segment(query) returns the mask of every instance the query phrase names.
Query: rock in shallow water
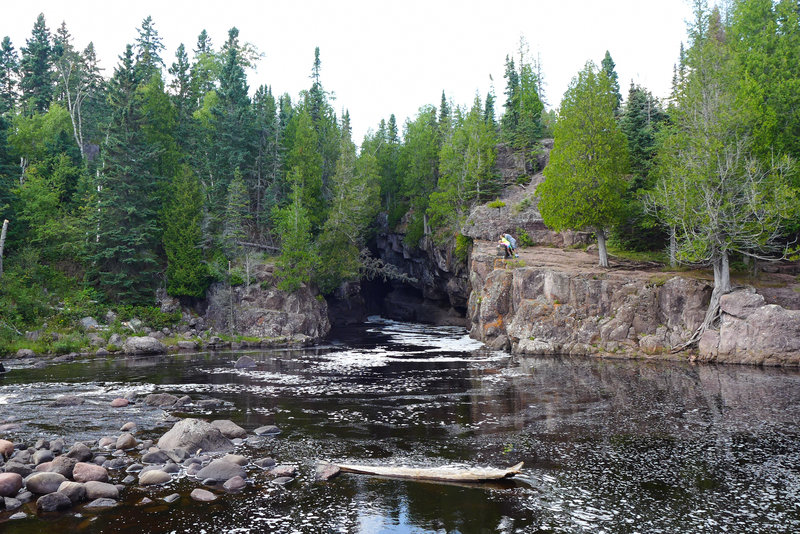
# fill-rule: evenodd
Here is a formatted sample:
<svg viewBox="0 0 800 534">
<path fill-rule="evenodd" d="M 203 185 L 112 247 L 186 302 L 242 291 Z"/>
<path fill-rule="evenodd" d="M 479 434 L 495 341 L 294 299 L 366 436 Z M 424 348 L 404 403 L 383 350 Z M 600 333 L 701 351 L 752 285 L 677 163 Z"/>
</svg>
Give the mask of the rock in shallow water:
<svg viewBox="0 0 800 534">
<path fill-rule="evenodd" d="M 223 482 L 237 476 L 244 478 L 246 475 L 244 468 L 236 464 L 223 460 L 219 459 L 213 461 L 207 466 L 200 470 L 196 475 L 198 479 L 206 480 L 211 479 L 218 482 Z"/>
<path fill-rule="evenodd" d="M 109 498 L 119 500 L 119 491 L 116 486 L 108 483 L 96 481 L 90 481 L 85 483 L 86 493 L 87 499 L 93 500 L 99 498 Z"/>
<path fill-rule="evenodd" d="M 191 493 L 190 496 L 193 500 L 201 502 L 210 502 L 216 500 L 217 497 L 212 493 L 210 491 L 199 488 L 195 488 Z"/>
<path fill-rule="evenodd" d="M 75 504 L 86 500 L 86 490 L 84 484 L 76 482 L 65 481 L 58 487 L 58 492 L 67 495 L 71 502 Z"/>
<path fill-rule="evenodd" d="M 17 494 L 23 486 L 23 481 L 22 476 L 17 473 L 0 473 L 0 497 L 10 497 Z"/>
<path fill-rule="evenodd" d="M 117 506 L 118 502 L 112 499 L 106 498 L 98 498 L 87 504 L 84 508 L 107 508 Z"/>
<path fill-rule="evenodd" d="M 171 480 L 171 475 L 161 470 L 153 470 L 142 473 L 139 477 L 139 484 L 143 486 L 158 485 L 165 484 Z"/>
<path fill-rule="evenodd" d="M 62 493 L 57 492 L 53 492 L 39 498 L 36 503 L 37 512 L 51 512 L 68 509 L 72 506 L 72 502 L 68 496 Z"/>
<path fill-rule="evenodd" d="M 191 418 L 187 418 L 176 423 L 173 427 L 158 440 L 158 448 L 165 450 L 180 448 L 184 449 L 192 455 L 200 449 L 210 452 L 225 452 L 234 449 L 231 441 L 222 434 L 219 429 L 207 422 Z"/>
<path fill-rule="evenodd" d="M 46 472 L 42 472 L 40 473 L 34 473 L 25 479 L 25 485 L 27 490 L 36 494 L 49 494 L 57 491 L 61 483 L 67 480 L 64 476 L 58 473 Z"/>
<path fill-rule="evenodd" d="M 254 430 L 254 433 L 259 436 L 264 435 L 270 435 L 279 434 L 281 431 L 277 426 L 273 425 L 267 425 L 258 428 Z"/>
<path fill-rule="evenodd" d="M 247 484 L 243 477 L 239 476 L 236 476 L 226 481 L 223 485 L 223 488 L 227 491 L 231 492 L 240 490 L 244 488 Z"/>
<path fill-rule="evenodd" d="M 83 482 L 94 481 L 107 482 L 109 478 L 107 470 L 103 467 L 93 464 L 80 462 L 75 465 L 73 472 L 73 479 L 77 482 Z"/>
<path fill-rule="evenodd" d="M 316 480 L 323 481 L 328 480 L 336 476 L 340 473 L 340 469 L 337 465 L 331 464 L 318 464 L 316 468 Z"/>
</svg>

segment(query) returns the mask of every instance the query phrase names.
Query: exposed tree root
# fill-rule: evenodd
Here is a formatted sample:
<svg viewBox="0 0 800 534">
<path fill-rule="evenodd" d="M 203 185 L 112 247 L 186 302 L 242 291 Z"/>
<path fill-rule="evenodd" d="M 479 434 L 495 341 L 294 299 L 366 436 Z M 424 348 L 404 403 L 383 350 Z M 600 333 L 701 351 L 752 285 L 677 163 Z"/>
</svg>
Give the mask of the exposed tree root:
<svg viewBox="0 0 800 534">
<path fill-rule="evenodd" d="M 712 293 L 711 297 L 704 320 L 686 342 L 671 349 L 670 353 L 674 354 L 695 347 L 700 340 L 707 329 L 718 326 L 719 320 L 721 316 L 720 301 L 723 291 L 719 291 L 715 288 Z"/>
</svg>

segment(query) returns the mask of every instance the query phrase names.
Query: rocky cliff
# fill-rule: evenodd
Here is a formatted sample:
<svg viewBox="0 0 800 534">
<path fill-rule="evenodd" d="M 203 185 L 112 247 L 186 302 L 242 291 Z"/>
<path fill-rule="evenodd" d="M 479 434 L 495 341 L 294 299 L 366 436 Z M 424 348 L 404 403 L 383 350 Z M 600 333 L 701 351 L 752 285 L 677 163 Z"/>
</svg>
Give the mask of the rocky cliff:
<svg viewBox="0 0 800 534">
<path fill-rule="evenodd" d="M 637 269 L 635 265 L 616 262 L 607 271 L 596 268 L 597 256 L 580 250 L 563 250 L 541 247 L 524 249 L 519 260 L 507 262 L 497 257 L 493 243 L 477 242 L 471 259 L 468 315 L 471 336 L 494 348 L 511 350 L 515 353 L 593 355 L 608 357 L 637 357 L 777 365 L 800 365 L 800 312 L 765 303 L 763 297 L 746 288 L 723 297 L 723 315 L 719 330 L 707 332 L 697 351 L 672 354 L 670 349 L 687 340 L 703 320 L 712 289 L 709 281 L 666 273 Z"/>
<path fill-rule="evenodd" d="M 311 287 L 304 285 L 295 292 L 289 293 L 277 289 L 272 265 L 257 265 L 251 274 L 251 283 L 229 288 L 224 284 L 218 283 L 209 288 L 207 299 L 208 305 L 205 316 L 205 322 L 220 332 L 232 331 L 241 336 L 272 340 L 280 338 L 292 343 L 311 343 L 319 340 L 327 334 L 330 328 L 326 301 Z"/>
</svg>

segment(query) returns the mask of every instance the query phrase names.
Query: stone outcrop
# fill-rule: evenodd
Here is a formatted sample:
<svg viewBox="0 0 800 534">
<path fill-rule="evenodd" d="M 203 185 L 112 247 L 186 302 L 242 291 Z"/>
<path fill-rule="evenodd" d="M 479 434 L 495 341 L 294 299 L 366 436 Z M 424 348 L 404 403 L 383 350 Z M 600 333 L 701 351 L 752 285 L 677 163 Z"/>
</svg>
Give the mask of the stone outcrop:
<svg viewBox="0 0 800 534">
<path fill-rule="evenodd" d="M 491 207 L 489 202 L 473 207 L 461 230 L 461 234 L 475 239 L 496 242 L 501 234 L 509 233 L 518 237 L 523 230 L 530 241 L 537 245 L 548 245 L 562 247 L 588 243 L 591 237 L 589 233 L 569 231 L 555 232 L 545 226 L 538 208 L 539 200 L 535 193 L 537 186 L 545 180 L 542 172 L 549 159 L 549 153 L 553 146 L 553 139 L 544 139 L 535 161 L 525 161 L 522 154 L 502 145 L 498 147 L 496 167 L 506 186 L 497 199 L 504 205 L 497 207 Z"/>
<path fill-rule="evenodd" d="M 673 354 L 670 349 L 687 341 L 704 319 L 712 288 L 709 281 L 681 277 L 675 274 L 636 270 L 622 263 L 604 271 L 594 268 L 595 256 L 580 250 L 526 249 L 518 262 L 498 259 L 493 244 L 480 243 L 471 257 L 470 281 L 472 288 L 468 312 L 471 336 L 496 349 L 509 349 L 516 353 L 585 355 L 677 359 L 774 365 L 800 365 L 800 312 L 765 303 L 764 298 L 750 290 L 736 291 L 723 297 L 721 303 L 722 317 L 719 329 L 706 332 L 696 351 Z"/>
<path fill-rule="evenodd" d="M 208 452 L 215 451 L 228 451 L 234 448 L 232 442 L 221 433 L 219 429 L 208 422 L 196 419 L 188 418 L 176 423 L 173 427 L 158 440 L 158 447 L 163 450 L 184 449 L 191 454 L 201 449 Z"/>
<path fill-rule="evenodd" d="M 766 304 L 764 298 L 749 288 L 724 295 L 720 299 L 721 317 L 719 329 L 706 331 L 700 342 L 698 360 L 731 363 L 741 363 L 771 365 L 800 365 L 800 310 L 788 310 L 773 304 Z"/>
<path fill-rule="evenodd" d="M 133 336 L 135 337 L 130 337 L 123 343 L 123 350 L 125 354 L 133 355 L 138 354 L 161 354 L 166 352 L 166 347 L 159 341 L 153 337 L 149 336 Z"/>
<path fill-rule="evenodd" d="M 204 320 L 217 331 L 228 332 L 233 321 L 233 331 L 242 336 L 269 339 L 280 338 L 290 342 L 311 343 L 319 340 L 325 336 L 330 329 L 326 302 L 311 286 L 303 285 L 296 291 L 289 293 L 277 289 L 272 265 L 256 265 L 252 270 L 250 283 L 230 288 L 220 282 L 209 287 L 207 298 L 208 306 Z"/>
</svg>

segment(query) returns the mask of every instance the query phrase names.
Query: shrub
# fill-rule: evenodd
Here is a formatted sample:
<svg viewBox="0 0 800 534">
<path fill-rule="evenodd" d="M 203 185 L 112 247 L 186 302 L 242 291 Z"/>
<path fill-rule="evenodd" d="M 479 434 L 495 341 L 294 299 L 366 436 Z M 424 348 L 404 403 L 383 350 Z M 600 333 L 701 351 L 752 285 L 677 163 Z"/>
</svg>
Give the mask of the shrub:
<svg viewBox="0 0 800 534">
<path fill-rule="evenodd" d="M 517 238 L 518 245 L 522 247 L 527 247 L 534 246 L 535 244 L 528 234 L 523 228 L 517 227 L 516 231 L 517 235 L 516 240 Z"/>
<path fill-rule="evenodd" d="M 495 200 L 490 202 L 486 205 L 490 208 L 494 208 L 499 209 L 506 206 L 506 203 L 501 200 L 497 199 Z"/>
<path fill-rule="evenodd" d="M 469 251 L 473 244 L 473 238 L 465 236 L 461 234 L 457 234 L 456 237 L 456 246 L 455 244 L 454 254 L 457 259 L 464 264 L 466 264 L 468 260 L 469 256 Z"/>
</svg>

